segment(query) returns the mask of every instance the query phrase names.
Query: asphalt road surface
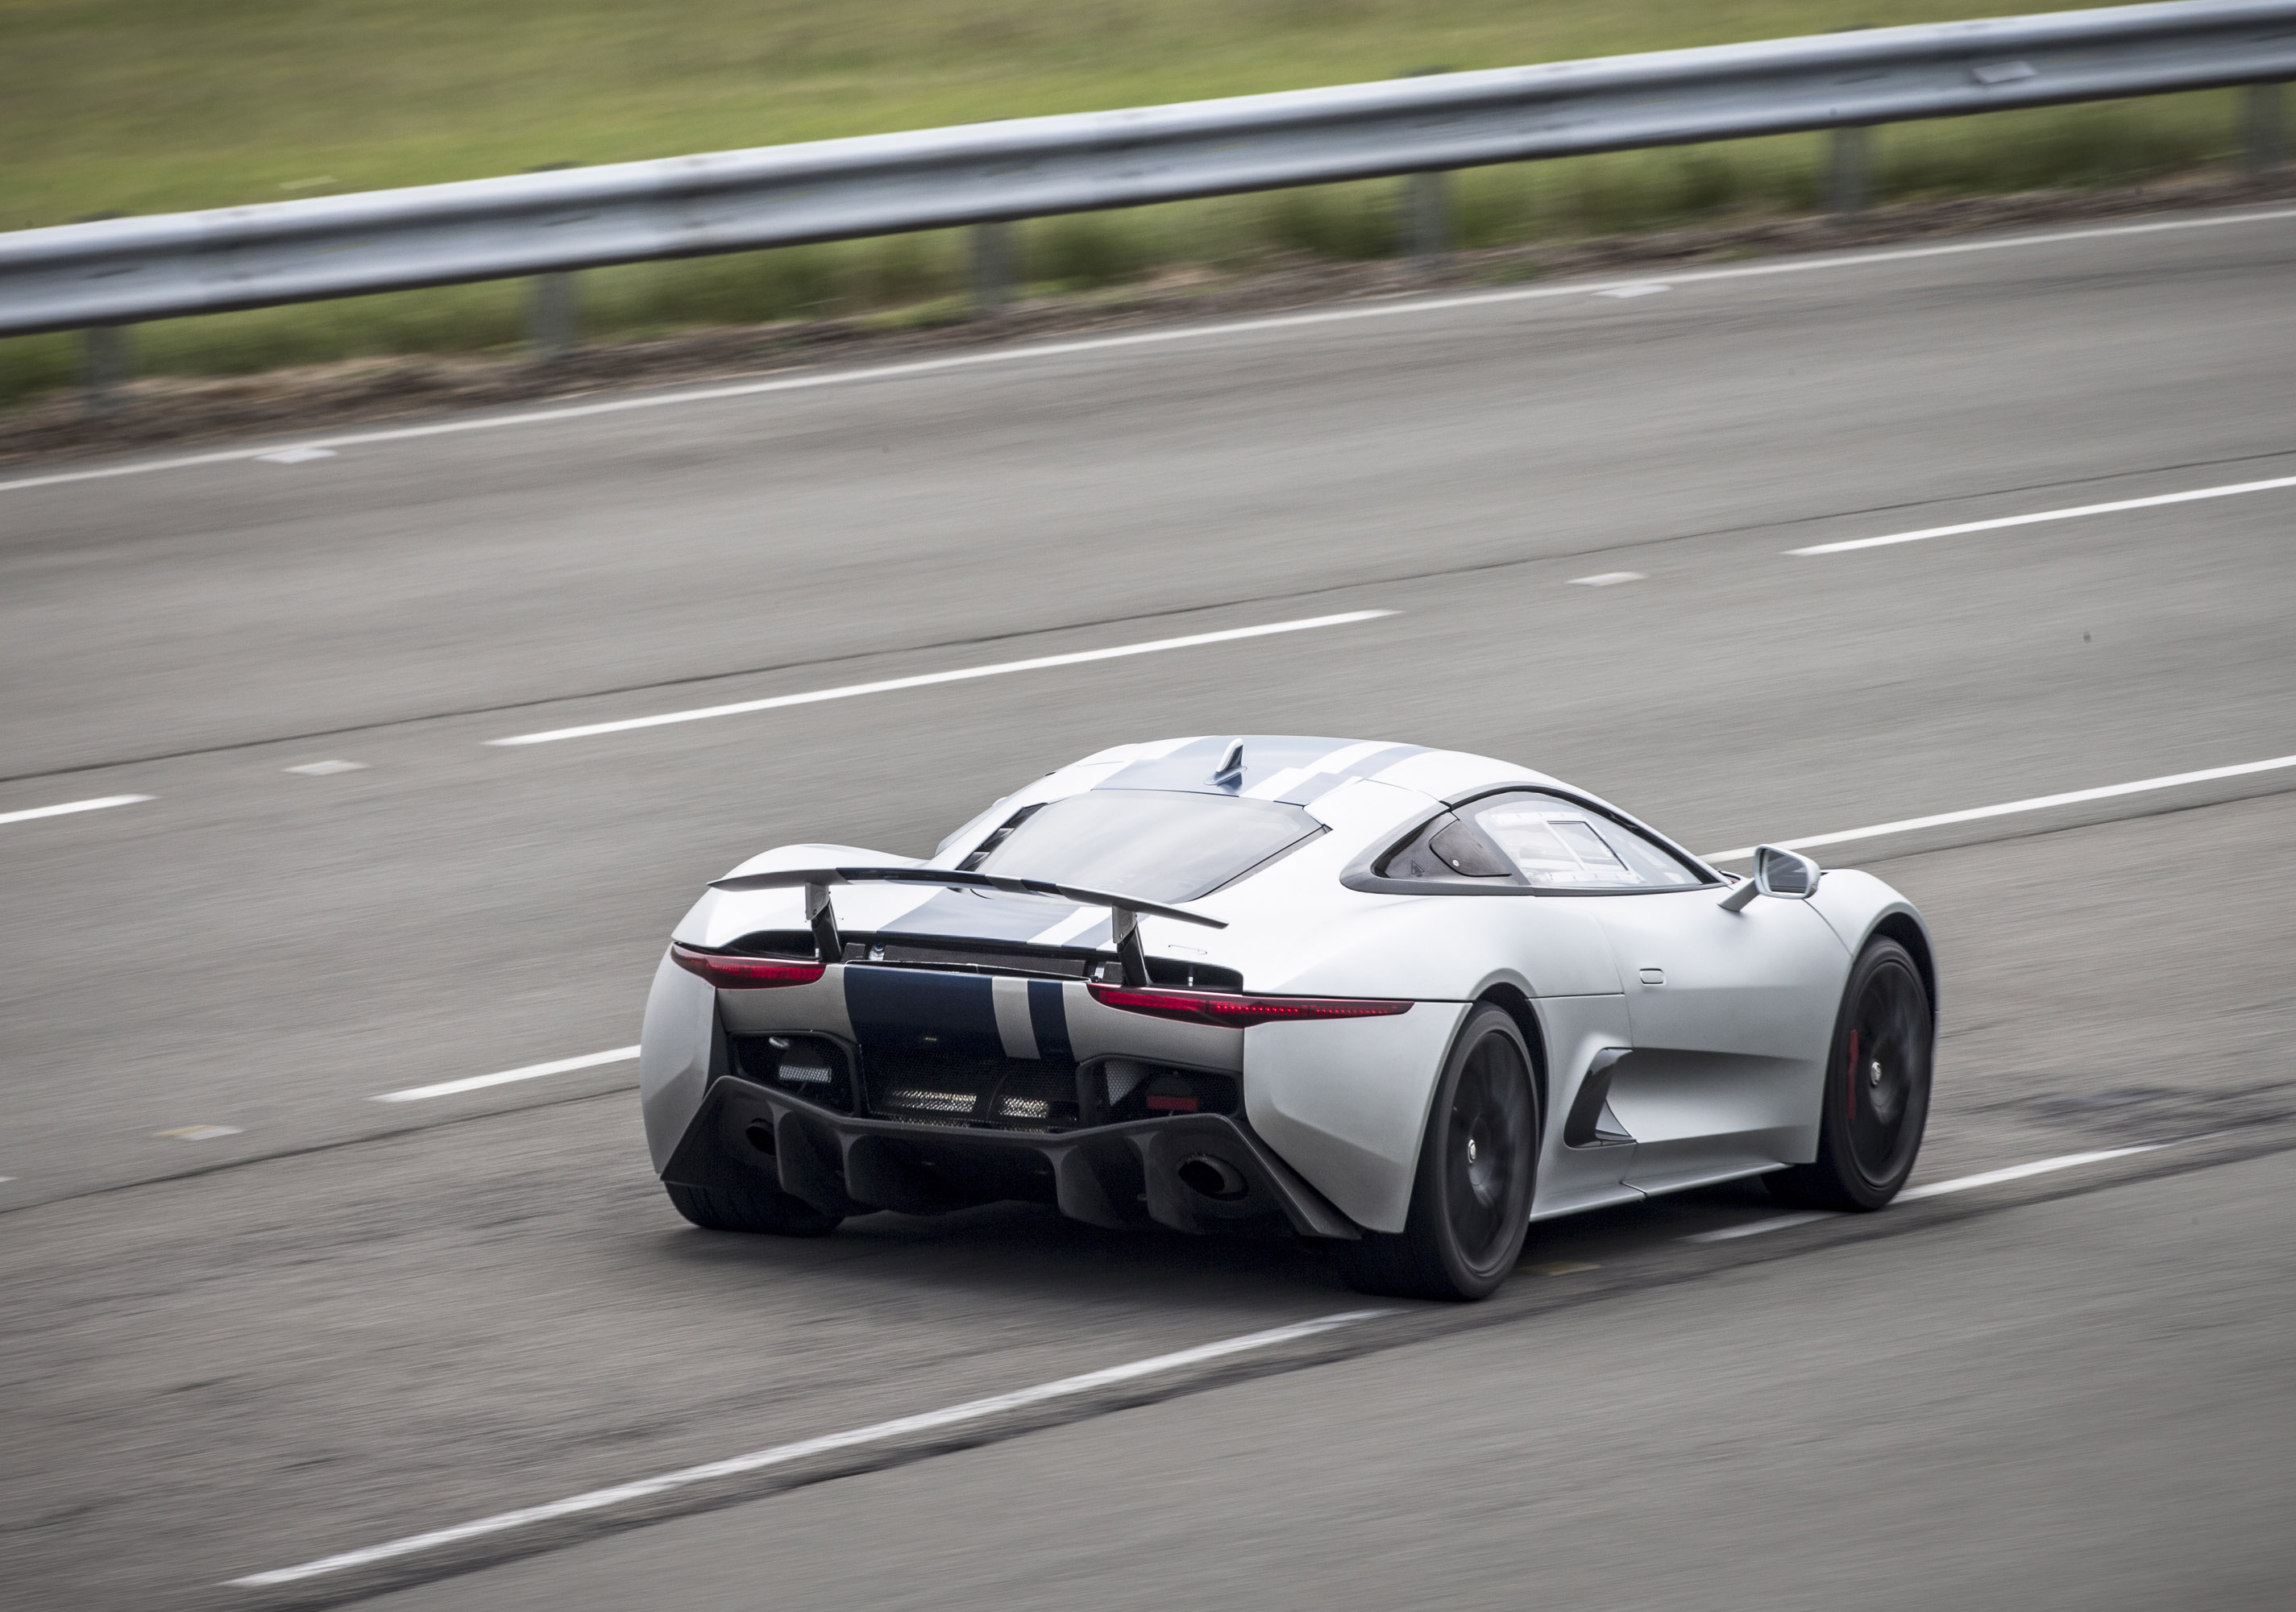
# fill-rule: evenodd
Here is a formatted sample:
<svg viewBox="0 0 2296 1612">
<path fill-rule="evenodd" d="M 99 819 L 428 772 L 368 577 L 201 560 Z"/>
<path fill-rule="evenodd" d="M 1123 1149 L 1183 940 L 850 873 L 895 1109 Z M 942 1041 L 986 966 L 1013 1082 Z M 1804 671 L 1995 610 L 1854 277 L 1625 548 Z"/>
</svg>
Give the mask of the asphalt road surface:
<svg viewBox="0 0 2296 1612">
<path fill-rule="evenodd" d="M 411 1606 L 1518 1603 L 1531 1587 L 1566 1606 L 2280 1604 L 2294 1393 L 2285 1157 L 2296 1132 L 2296 922 L 2286 899 L 2296 767 L 1841 842 L 1816 854 L 1874 868 L 1921 902 L 1940 939 L 1946 1033 L 1921 1186 L 2064 1157 L 2168 1144 L 1846 1219 L 1692 1242 L 1774 1214 L 1742 1187 L 1541 1228 L 1501 1299 L 1470 1310 L 1423 1306 L 970 1425 L 250 1591 L 221 1583 L 671 1471 L 1361 1307 L 1312 1249 L 1105 1234 L 1029 1207 L 863 1220 L 817 1243 L 709 1237 L 677 1221 L 645 1169 L 627 1059 L 398 1103 L 379 1096 L 627 1048 L 664 933 L 705 880 L 769 843 L 823 838 L 916 852 L 1013 784 L 1104 744 L 1173 733 L 1275 731 L 1405 738 L 1514 757 L 1603 794 L 1706 851 L 2296 755 L 2296 485 L 2162 505 L 2140 500 L 2295 477 L 2296 216 L 1682 275 L 1634 297 L 1559 285 L 805 385 L 338 445 L 325 456 L 48 467 L 0 475 L 1 1175 L 0 1554 L 12 1601 L 66 1608 L 298 1604 L 391 1591 Z M 488 740 L 1374 610 L 1368 618 L 518 746 Z M 2133 502 L 2096 514 L 1813 556 L 1788 548 Z M 61 816 L 11 815 L 127 794 L 149 799 Z"/>
</svg>

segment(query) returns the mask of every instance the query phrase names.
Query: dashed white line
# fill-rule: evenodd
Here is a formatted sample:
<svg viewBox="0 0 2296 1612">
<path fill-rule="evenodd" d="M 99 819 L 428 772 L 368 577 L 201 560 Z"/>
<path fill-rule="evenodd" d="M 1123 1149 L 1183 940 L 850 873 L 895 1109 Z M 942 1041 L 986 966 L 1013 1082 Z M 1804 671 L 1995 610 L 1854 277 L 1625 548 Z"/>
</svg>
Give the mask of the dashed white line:
<svg viewBox="0 0 2296 1612">
<path fill-rule="evenodd" d="M 43 807 L 0 813 L 0 825 L 107 809 L 151 801 L 153 797 L 144 794 L 121 794 L 66 802 Z"/>
<path fill-rule="evenodd" d="M 1373 609 L 1254 626 L 882 680 L 534 733 L 487 741 L 490 745 L 511 746 L 543 744 L 918 687 L 1355 623 L 1395 614 L 1391 610 Z"/>
<path fill-rule="evenodd" d="M 1570 580 L 1570 585 L 1595 588 L 1604 588 L 1646 580 L 1646 573 L 1622 571 L 1601 573 Z"/>
<path fill-rule="evenodd" d="M 195 1141 L 217 1139 L 243 1133 L 241 1128 L 217 1124 L 195 1124 L 160 1131 L 153 1134 L 155 1139 Z"/>
<path fill-rule="evenodd" d="M 228 1588 L 258 1588 L 296 1583 L 533 1525 L 635 1501 L 672 1490 L 783 1465 L 819 1454 L 931 1432 L 1179 1369 L 1288 1343 L 1385 1315 L 1386 1310 L 1339 1312 L 938 1410 L 762 1450 L 573 1496 L 231 1581 Z"/>
<path fill-rule="evenodd" d="M 1814 545 L 1784 551 L 1790 556 L 1813 556 L 2296 487 L 2296 475 L 2008 516 L 1886 535 Z"/>
<path fill-rule="evenodd" d="M 633 1045 L 573 1057 L 381 1094 L 370 1100 L 396 1103 L 428 1099 L 632 1060 L 640 1057 L 640 1047 Z"/>
<path fill-rule="evenodd" d="M 1682 1239 L 1688 1242 L 1707 1243 L 1728 1240 L 1839 1217 L 1835 1211 L 1797 1212 L 1796 1213 L 1730 1226 L 1691 1235 Z"/>
<path fill-rule="evenodd" d="M 1670 284 L 1659 283 L 1642 283 L 1611 287 L 1594 293 L 1601 297 L 1620 300 L 1627 300 L 1669 292 L 1671 288 Z"/>
<path fill-rule="evenodd" d="M 2154 1143 L 2063 1156 L 1911 1188 L 1900 1191 L 1892 1202 L 1903 1204 L 2156 1150 L 2170 1144 Z M 1832 1210 L 1794 1213 L 1693 1234 L 1682 1239 L 1692 1243 L 1713 1243 L 1767 1233 L 1842 1216 Z"/>
<path fill-rule="evenodd" d="M 338 435 L 304 443 L 223 450 L 0 481 L 0 492 L 255 459 L 300 448 L 335 448 L 554 423 L 624 412 L 737 399 L 790 391 L 869 382 L 1004 363 L 1337 323 L 1600 293 L 1599 282 L 1462 294 L 1021 346 L 849 370 L 758 381 L 483 417 Z M 1822 271 L 2120 237 L 2296 219 L 2296 209 L 2268 209 L 2207 218 L 2170 219 L 1682 272 L 1669 282 L 1674 286 Z"/>
<path fill-rule="evenodd" d="M 326 777 L 354 770 L 365 769 L 369 764 L 337 759 L 291 766 L 282 769 L 290 774 L 311 777 Z"/>
<path fill-rule="evenodd" d="M 1828 834 L 1770 842 L 1783 848 L 1799 850 L 2021 813 L 2296 767 L 2296 754 L 2251 762 L 2144 779 L 1905 819 Z M 1711 862 L 1751 857 L 1755 848 L 1748 846 L 1708 855 L 1705 859 Z"/>
</svg>

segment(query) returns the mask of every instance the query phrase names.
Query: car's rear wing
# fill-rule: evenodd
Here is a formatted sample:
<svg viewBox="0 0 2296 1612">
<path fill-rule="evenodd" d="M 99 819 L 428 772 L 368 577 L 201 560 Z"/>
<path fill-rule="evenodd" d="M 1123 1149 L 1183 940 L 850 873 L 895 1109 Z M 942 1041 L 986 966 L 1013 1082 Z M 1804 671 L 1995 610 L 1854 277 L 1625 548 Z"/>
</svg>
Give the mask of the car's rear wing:
<svg viewBox="0 0 2296 1612">
<path fill-rule="evenodd" d="M 1111 928 L 1127 986 L 1142 989 L 1151 983 L 1136 922 L 1144 915 L 1218 929 L 1228 925 L 1222 920 L 1135 897 L 1069 886 L 1036 879 L 921 867 L 876 868 L 861 867 L 776 870 L 714 880 L 709 888 L 734 892 L 777 888 L 803 888 L 805 910 L 819 958 L 826 963 L 840 960 L 844 951 L 829 893 L 832 885 L 872 883 L 928 884 L 955 888 L 983 888 L 1011 893 L 1046 896 L 1111 909 Z"/>
</svg>

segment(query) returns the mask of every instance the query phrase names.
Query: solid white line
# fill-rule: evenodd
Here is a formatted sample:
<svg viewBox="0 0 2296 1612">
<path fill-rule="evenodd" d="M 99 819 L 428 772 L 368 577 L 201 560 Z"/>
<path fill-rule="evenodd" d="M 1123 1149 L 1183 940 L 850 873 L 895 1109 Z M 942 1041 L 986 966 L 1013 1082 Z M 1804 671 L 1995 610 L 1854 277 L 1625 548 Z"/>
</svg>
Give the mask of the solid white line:
<svg viewBox="0 0 2296 1612">
<path fill-rule="evenodd" d="M 1899 820 L 1835 833 L 1771 842 L 1782 848 L 1799 850 L 1945 825 L 1949 825 L 2296 767 L 2296 755 L 2292 755 L 2017 801 L 2005 803 Z M 1710 862 L 1751 857 L 1755 848 L 1751 845 L 1706 856 Z"/>
<path fill-rule="evenodd" d="M 640 1047 L 629 1046 L 602 1052 L 381 1094 L 370 1099 L 381 1102 L 405 1102 L 431 1098 L 636 1059 L 640 1056 Z"/>
<path fill-rule="evenodd" d="M 105 809 L 151 801 L 153 797 L 143 794 L 122 794 L 78 801 L 43 807 L 0 813 L 0 825 Z"/>
<path fill-rule="evenodd" d="M 2156 1143 L 2063 1156 L 1908 1188 L 1900 1192 L 1894 1202 L 1904 1203 L 1953 1193 L 2155 1150 L 2169 1144 Z"/>
<path fill-rule="evenodd" d="M 1961 523 L 1888 535 L 1820 544 L 1783 551 L 1790 556 L 1813 556 L 2126 511 L 2296 487 L 2296 475 Z"/>
<path fill-rule="evenodd" d="M 1892 1203 L 1903 1204 L 2152 1151 L 2170 1144 L 2156 1143 L 2063 1156 L 1907 1188 L 1898 1193 Z M 1690 1235 L 1682 1240 L 1696 1243 L 1712 1243 L 1760 1234 L 1841 1216 L 1837 1212 L 1821 1211 L 1792 1213 Z"/>
<path fill-rule="evenodd" d="M 823 374 L 801 375 L 414 426 L 342 434 L 297 444 L 273 444 L 1 481 L 2 491 L 258 459 L 301 448 L 330 449 L 564 421 L 625 412 L 931 374 L 989 365 L 1332 324 L 1600 293 L 1606 284 L 1598 281 L 1397 301 L 1002 349 Z M 1684 272 L 1669 277 L 1672 286 L 1846 268 L 2101 239 L 2280 221 L 2296 217 L 2296 209 L 2274 209 L 2209 218 L 2175 219 Z M 1621 279 L 1608 285 L 1620 289 L 1650 283 Z"/>
<path fill-rule="evenodd" d="M 1279 1345 L 1391 1313 L 1374 1309 L 1329 1315 L 905 1418 L 758 1451 L 305 1563 L 228 1581 L 230 1587 L 261 1587 L 292 1583 L 383 1561 L 459 1542 L 632 1501 L 685 1486 L 785 1464 L 820 1453 L 932 1431 L 1193 1365 Z"/>
<path fill-rule="evenodd" d="M 1273 623 L 920 675 L 523 735 L 487 741 L 490 745 L 509 746 L 541 744 L 1025 671 L 1064 666 L 1357 622 L 1395 614 L 1394 611 L 1376 609 Z"/>
</svg>

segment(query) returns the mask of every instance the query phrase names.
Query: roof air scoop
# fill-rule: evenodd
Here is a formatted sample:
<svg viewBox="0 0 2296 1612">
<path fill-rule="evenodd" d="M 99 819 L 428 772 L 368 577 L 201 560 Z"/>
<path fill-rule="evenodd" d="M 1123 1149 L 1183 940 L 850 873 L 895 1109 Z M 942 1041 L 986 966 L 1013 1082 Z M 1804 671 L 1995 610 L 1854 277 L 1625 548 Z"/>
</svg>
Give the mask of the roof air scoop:
<svg viewBox="0 0 2296 1612">
<path fill-rule="evenodd" d="M 1221 761 L 1212 775 L 1212 782 L 1222 788 L 1241 789 L 1244 769 L 1243 741 L 1237 737 L 1227 744 Z"/>
</svg>

